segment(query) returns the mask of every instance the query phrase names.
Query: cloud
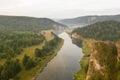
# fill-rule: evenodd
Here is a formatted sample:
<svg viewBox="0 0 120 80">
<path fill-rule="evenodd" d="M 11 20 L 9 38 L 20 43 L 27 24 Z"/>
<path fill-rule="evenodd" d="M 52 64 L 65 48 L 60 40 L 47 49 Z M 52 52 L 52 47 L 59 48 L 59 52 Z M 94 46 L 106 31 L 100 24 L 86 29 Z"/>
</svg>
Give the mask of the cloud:
<svg viewBox="0 0 120 80">
<path fill-rule="evenodd" d="M 1 0 L 0 5 L 0 15 L 5 15 L 3 14 L 9 15 L 13 15 L 28 16 L 45 17 L 58 18 L 73 17 L 85 15 L 94 14 L 110 14 L 110 13 L 112 14 L 119 13 L 118 8 L 120 8 L 120 1 L 118 0 Z M 117 11 L 116 11 L 112 9 L 116 9 L 117 7 Z M 110 9 L 107 13 L 106 9 L 107 10 Z"/>
</svg>

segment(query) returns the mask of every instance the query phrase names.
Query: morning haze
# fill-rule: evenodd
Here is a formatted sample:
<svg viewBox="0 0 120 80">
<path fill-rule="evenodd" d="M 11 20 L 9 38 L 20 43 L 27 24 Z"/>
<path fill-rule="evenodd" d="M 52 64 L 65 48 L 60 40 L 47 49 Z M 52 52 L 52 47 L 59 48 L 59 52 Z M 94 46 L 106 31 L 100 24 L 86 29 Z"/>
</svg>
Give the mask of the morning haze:
<svg viewBox="0 0 120 80">
<path fill-rule="evenodd" d="M 69 18 L 81 16 L 90 15 L 109 15 L 118 14 L 120 11 L 120 4 L 119 6 L 120 2 L 119 0 L 0 0 L 0 15 L 9 15 L 26 16 L 42 17 L 55 18 Z"/>
</svg>

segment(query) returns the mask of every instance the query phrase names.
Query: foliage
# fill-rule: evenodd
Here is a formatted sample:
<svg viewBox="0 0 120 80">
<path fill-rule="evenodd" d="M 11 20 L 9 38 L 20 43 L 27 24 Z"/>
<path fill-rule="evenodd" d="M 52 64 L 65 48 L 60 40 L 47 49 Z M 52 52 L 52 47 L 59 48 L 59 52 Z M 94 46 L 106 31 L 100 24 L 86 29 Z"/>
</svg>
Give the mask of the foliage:
<svg viewBox="0 0 120 80">
<path fill-rule="evenodd" d="M 55 47 L 57 47 L 57 46 L 61 40 L 59 37 L 57 37 L 53 32 L 52 34 L 54 35 L 54 39 L 49 41 L 50 42 L 46 42 L 42 50 L 37 48 L 35 51 L 35 56 L 38 57 L 42 57 L 46 55 L 47 53 L 52 52 Z"/>
<path fill-rule="evenodd" d="M 25 54 L 23 58 L 23 64 L 26 70 L 28 70 L 32 68 L 36 65 L 36 62 L 28 56 Z"/>
<path fill-rule="evenodd" d="M 64 27 L 66 25 L 63 25 L 52 20 L 47 18 L 39 18 L 29 17 L 25 17 L 19 16 L 21 17 L 15 16 L 0 16 L 0 29 L 8 30 L 12 30 L 16 31 L 14 30 L 21 31 L 39 31 L 45 29 L 54 29 L 55 25 L 54 27 L 55 24 L 57 26 L 55 27 L 60 26 Z"/>
<path fill-rule="evenodd" d="M 4 31 L 0 31 L 1 35 L 0 33 L 0 58 L 4 58 L 10 56 L 14 56 L 18 54 L 20 54 L 24 47 L 35 45 L 40 43 L 44 41 L 42 40 L 46 39 L 41 35 L 39 35 L 33 32 L 29 32 L 17 31 L 11 31 L 13 32 L 9 31 L 9 32 Z"/>
<path fill-rule="evenodd" d="M 15 61 L 8 59 L 10 60 L 7 60 L 5 64 L 2 66 L 0 66 L 0 80 L 8 80 L 15 77 L 17 73 L 19 73 L 21 71 L 21 67 L 19 61 L 20 60 L 15 60 Z"/>
<path fill-rule="evenodd" d="M 42 51 L 41 49 L 36 48 L 35 52 L 35 56 L 38 57 L 42 57 L 43 56 Z"/>
<path fill-rule="evenodd" d="M 81 67 L 80 71 L 77 72 L 74 76 L 74 80 L 85 80 L 86 78 L 87 73 L 89 65 L 89 57 L 87 55 L 86 57 L 86 53 L 85 55 L 81 61 L 80 62 Z"/>
<path fill-rule="evenodd" d="M 107 40 L 116 41 L 120 39 L 119 36 L 120 38 L 120 22 L 114 21 L 103 21 L 105 22 L 100 22 L 84 27 L 75 29 L 73 32 L 74 33 L 75 32 L 81 36 L 85 38 L 90 38 L 98 40 Z"/>
</svg>

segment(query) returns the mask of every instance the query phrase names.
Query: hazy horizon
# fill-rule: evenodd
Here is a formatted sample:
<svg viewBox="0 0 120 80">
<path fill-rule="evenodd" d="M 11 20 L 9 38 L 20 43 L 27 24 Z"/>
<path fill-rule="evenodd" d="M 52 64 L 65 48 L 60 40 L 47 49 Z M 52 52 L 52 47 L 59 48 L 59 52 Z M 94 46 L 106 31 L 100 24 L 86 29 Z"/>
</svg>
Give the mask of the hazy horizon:
<svg viewBox="0 0 120 80">
<path fill-rule="evenodd" d="M 114 0 L 99 0 L 101 1 L 93 0 L 73 0 L 75 1 L 71 0 L 18 0 L 20 1 L 16 0 L 0 0 L 1 1 L 0 4 L 0 15 L 4 15 L 17 16 L 23 16 L 40 17 L 38 18 L 42 17 L 56 19 L 72 18 L 76 17 L 90 15 L 113 15 L 120 14 L 120 1 L 116 0 L 112 1 Z"/>
</svg>

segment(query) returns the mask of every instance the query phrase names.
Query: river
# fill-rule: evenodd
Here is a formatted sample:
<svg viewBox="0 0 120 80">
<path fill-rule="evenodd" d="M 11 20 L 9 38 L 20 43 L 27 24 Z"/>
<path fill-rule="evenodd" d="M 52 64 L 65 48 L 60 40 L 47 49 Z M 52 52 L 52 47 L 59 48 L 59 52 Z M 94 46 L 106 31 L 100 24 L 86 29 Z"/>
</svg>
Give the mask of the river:
<svg viewBox="0 0 120 80">
<path fill-rule="evenodd" d="M 80 66 L 79 62 L 82 57 L 83 57 L 82 50 L 82 49 L 77 46 L 76 45 L 72 43 L 72 41 L 68 34 L 65 32 L 62 33 L 58 36 L 61 37 L 63 40 L 64 38 L 64 43 L 62 47 L 55 57 L 51 60 L 39 75 L 37 78 L 37 80 L 74 80 L 74 74 L 78 71 L 80 70 Z"/>
</svg>

